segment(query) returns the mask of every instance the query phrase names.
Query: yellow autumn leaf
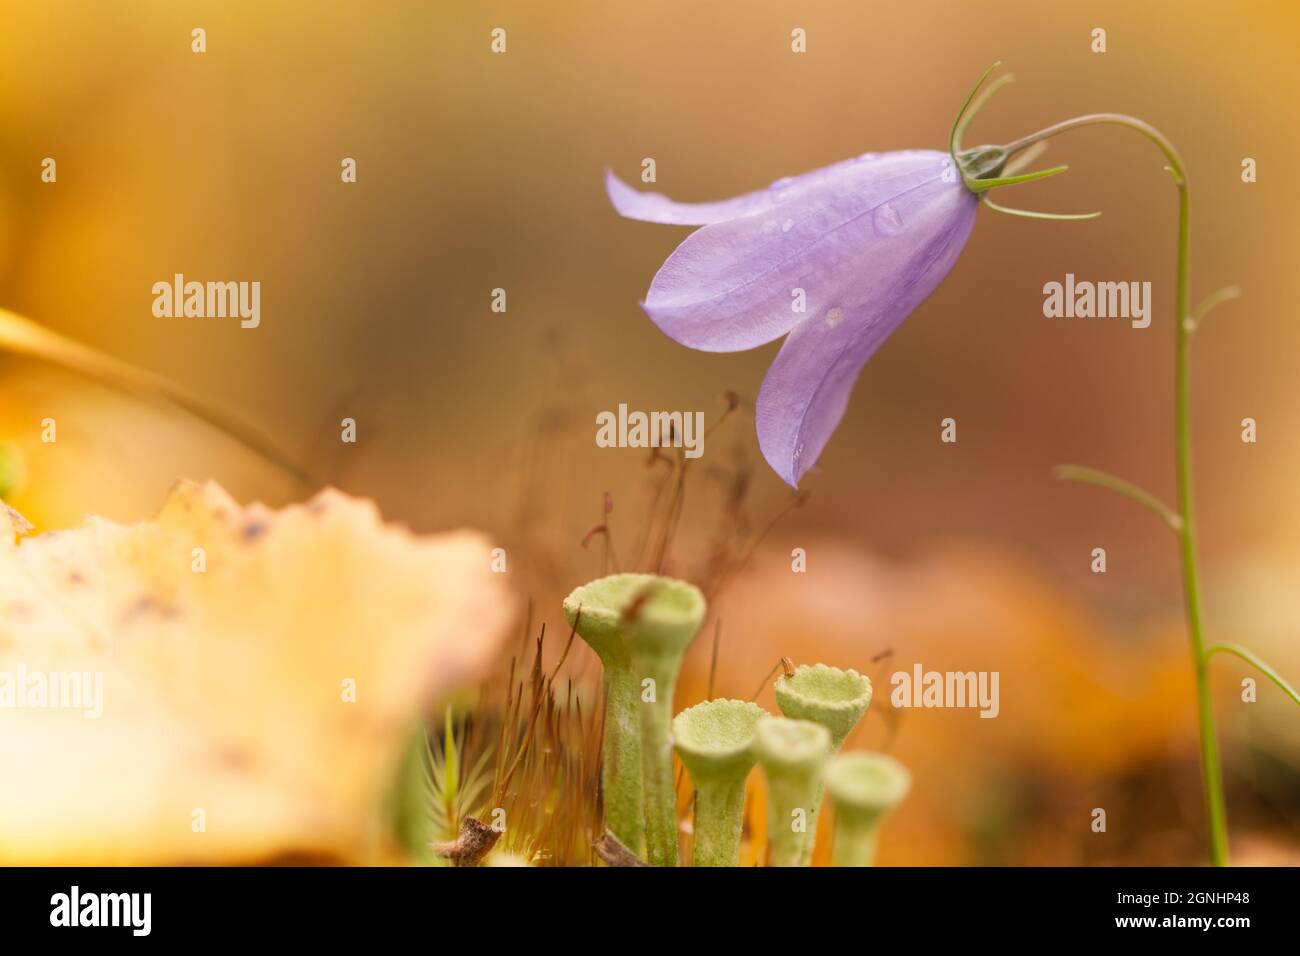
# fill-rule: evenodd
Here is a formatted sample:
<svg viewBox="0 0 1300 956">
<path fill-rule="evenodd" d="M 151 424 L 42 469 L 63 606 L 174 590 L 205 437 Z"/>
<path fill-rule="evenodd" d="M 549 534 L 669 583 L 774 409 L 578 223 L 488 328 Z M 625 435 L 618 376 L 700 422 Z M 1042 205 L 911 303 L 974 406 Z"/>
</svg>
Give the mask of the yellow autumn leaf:
<svg viewBox="0 0 1300 956">
<path fill-rule="evenodd" d="M 77 529 L 24 538 L 18 519 L 0 510 L 0 864 L 234 863 L 293 858 L 372 862 L 388 851 L 377 811 L 414 719 L 440 695 L 473 678 L 492 660 L 511 618 L 512 604 L 482 537 L 468 531 L 421 537 L 383 522 L 374 504 L 331 491 L 276 512 L 259 505 L 241 507 L 215 484 L 179 484 L 155 521 L 127 526 L 92 517 Z"/>
<path fill-rule="evenodd" d="M 0 350 L 48 362 L 129 394 L 149 400 L 173 404 L 228 435 L 302 482 L 308 482 L 308 476 L 272 442 L 247 423 L 164 376 L 119 360 L 61 334 L 37 322 L 0 308 Z"/>
</svg>

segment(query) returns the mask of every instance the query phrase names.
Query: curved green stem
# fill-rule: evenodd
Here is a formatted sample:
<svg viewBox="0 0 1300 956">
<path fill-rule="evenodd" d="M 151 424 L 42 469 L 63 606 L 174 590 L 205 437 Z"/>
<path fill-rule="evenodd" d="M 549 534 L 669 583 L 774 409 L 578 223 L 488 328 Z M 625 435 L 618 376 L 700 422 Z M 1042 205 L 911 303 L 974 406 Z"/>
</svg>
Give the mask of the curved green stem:
<svg viewBox="0 0 1300 956">
<path fill-rule="evenodd" d="M 965 106 L 955 122 L 950 137 L 950 147 L 953 153 L 959 150 L 966 131 L 970 124 L 983 107 L 999 89 L 1014 81 L 1014 74 L 1004 74 L 983 90 L 979 90 L 987 76 L 999 65 L 1000 61 L 988 68 L 976 88 L 977 92 L 973 91 Z"/>
<path fill-rule="evenodd" d="M 1069 130 L 1088 126 L 1109 124 L 1126 126 L 1139 132 L 1158 146 L 1167 158 L 1176 180 L 1180 180 L 1185 191 L 1186 179 L 1181 158 L 1176 149 L 1157 129 L 1144 121 L 1124 114 L 1112 113 L 1097 113 L 1083 115 L 1062 121 L 1020 138 L 1005 146 L 1008 157 L 1036 143 L 1053 137 Z"/>
<path fill-rule="evenodd" d="M 1001 61 L 994 61 L 985 71 L 969 94 L 955 118 L 950 131 L 949 146 L 949 152 L 955 163 L 960 146 L 960 138 L 970 120 L 968 113 L 972 104 L 976 99 L 981 86 L 991 73 L 1001 65 Z M 986 101 L 986 97 L 981 100 L 981 104 Z"/>
<path fill-rule="evenodd" d="M 1097 469 L 1074 465 L 1063 465 L 1055 468 L 1052 474 L 1059 479 L 1097 485 L 1116 492 L 1158 515 L 1173 531 L 1177 532 L 1182 528 L 1181 517 L 1153 495 L 1133 484 L 1108 473 Z"/>
<path fill-rule="evenodd" d="M 1185 606 L 1196 688 L 1202 773 L 1212 863 L 1220 867 L 1228 863 L 1226 811 L 1221 767 L 1210 690 L 1197 565 L 1191 455 L 1189 346 L 1191 331 L 1189 320 L 1190 266 L 1189 186 L 1185 168 L 1177 150 L 1161 132 L 1146 122 L 1124 114 L 1098 113 L 1071 118 L 1020 138 L 1004 147 L 1008 156 L 1068 130 L 1095 125 L 1119 125 L 1135 130 L 1156 145 L 1166 158 L 1178 192 L 1178 231 L 1175 342 L 1175 369 L 1176 465 L 1180 546 Z"/>
<path fill-rule="evenodd" d="M 1272 667 L 1248 649 L 1240 645 L 1229 643 L 1218 643 L 1206 649 L 1205 655 L 1207 659 L 1218 653 L 1224 653 L 1233 655 L 1249 663 L 1271 680 L 1291 698 L 1296 704 L 1300 704 L 1300 694 Z"/>
<path fill-rule="evenodd" d="M 1003 206 L 993 201 L 985 193 L 980 196 L 985 206 L 997 212 L 1017 217 L 1052 221 L 1083 221 L 1097 218 L 1101 215 L 1100 211 L 1091 213 L 1073 214 L 1047 213 Z"/>
<path fill-rule="evenodd" d="M 1188 331 L 1195 332 L 1207 314 L 1222 303 L 1233 300 L 1240 297 L 1241 291 L 1237 286 L 1228 286 L 1216 291 L 1205 299 L 1187 319 Z"/>
</svg>

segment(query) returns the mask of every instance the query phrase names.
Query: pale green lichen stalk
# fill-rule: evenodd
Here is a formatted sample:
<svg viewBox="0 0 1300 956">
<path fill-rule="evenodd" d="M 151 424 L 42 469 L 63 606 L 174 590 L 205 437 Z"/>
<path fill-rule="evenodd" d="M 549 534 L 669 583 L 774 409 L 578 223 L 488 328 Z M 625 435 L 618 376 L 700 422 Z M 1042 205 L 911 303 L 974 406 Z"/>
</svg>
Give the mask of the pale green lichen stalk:
<svg viewBox="0 0 1300 956">
<path fill-rule="evenodd" d="M 644 819 L 641 776 L 639 703 L 636 686 L 632 679 L 630 659 L 622 631 L 620 595 L 616 590 L 602 586 L 607 578 L 575 589 L 565 600 L 563 607 L 568 622 L 596 653 L 602 664 L 605 705 L 603 727 L 602 762 L 602 785 L 606 828 L 629 850 L 638 856 L 644 854 Z"/>
<path fill-rule="evenodd" d="M 869 679 L 852 669 L 843 670 L 820 663 L 812 666 L 800 666 L 790 675 L 783 676 L 777 680 L 774 688 L 778 706 L 785 716 L 792 719 L 812 721 L 826 728 L 830 732 L 832 753 L 837 752 L 868 707 L 872 696 L 872 686 Z M 823 795 L 823 785 L 818 783 L 807 831 L 804 836 L 802 865 L 807 865 L 811 862 L 817 831 L 817 818 Z"/>
<path fill-rule="evenodd" d="M 692 861 L 694 866 L 715 867 L 738 865 L 743 827 L 746 779 L 756 759 L 753 744 L 756 724 L 767 715 L 763 708 L 753 703 L 728 699 L 705 701 L 679 713 L 673 721 L 672 728 L 675 746 L 692 779 L 695 789 L 694 837 Z"/>
<path fill-rule="evenodd" d="M 701 591 L 688 583 L 648 574 L 617 574 L 594 581 L 573 591 L 564 602 L 565 616 L 601 658 L 605 676 L 606 704 L 603 772 L 607 827 L 635 854 L 644 849 L 645 859 L 653 865 L 677 865 L 676 800 L 672 771 L 671 711 L 673 694 L 684 651 L 698 632 L 707 608 Z"/>
<path fill-rule="evenodd" d="M 873 864 L 880 825 L 885 816 L 907 795 L 911 785 L 911 776 L 905 767 L 896 760 L 885 755 L 870 753 L 851 753 L 833 758 L 826 768 L 825 783 L 835 813 L 835 829 L 832 865 L 839 867 L 865 867 Z"/>
<path fill-rule="evenodd" d="M 646 860 L 653 865 L 676 866 L 678 857 L 675 783 L 673 777 L 671 725 L 674 690 L 684 654 L 702 624 L 707 607 L 702 593 L 689 583 L 645 575 L 646 581 L 638 592 L 639 605 L 629 613 L 626 635 L 631 654 L 633 679 L 640 691 L 642 771 L 646 828 Z"/>
<path fill-rule="evenodd" d="M 805 837 L 813 825 L 815 804 L 820 798 L 822 774 L 825 763 L 830 756 L 832 740 L 830 732 L 821 725 L 807 721 L 767 716 L 760 719 L 755 728 L 754 750 L 767 778 L 768 788 L 768 865 L 780 867 L 805 866 L 809 864 L 804 855 Z"/>
</svg>

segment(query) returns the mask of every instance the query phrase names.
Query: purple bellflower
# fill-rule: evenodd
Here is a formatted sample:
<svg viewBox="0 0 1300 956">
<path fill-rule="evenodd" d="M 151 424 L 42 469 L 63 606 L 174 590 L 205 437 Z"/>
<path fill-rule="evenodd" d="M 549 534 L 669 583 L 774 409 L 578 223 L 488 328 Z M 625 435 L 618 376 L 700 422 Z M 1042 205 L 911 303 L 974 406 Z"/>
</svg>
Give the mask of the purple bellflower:
<svg viewBox="0 0 1300 956">
<path fill-rule="evenodd" d="M 762 454 L 780 477 L 793 487 L 818 458 L 842 418 L 860 369 L 901 322 L 932 293 L 956 262 L 972 230 L 979 200 L 964 185 L 947 153 L 933 151 L 908 151 L 865 156 L 774 183 L 767 189 L 715 203 L 676 203 L 659 194 L 640 194 L 607 173 L 607 189 L 617 212 L 626 217 L 653 222 L 704 226 L 682 241 L 655 276 L 642 307 L 659 328 L 675 341 L 695 349 L 721 352 L 749 349 L 787 336 L 758 393 L 756 422 Z"/>
<path fill-rule="evenodd" d="M 607 171 L 605 188 L 616 211 L 627 218 L 664 224 L 701 226 L 681 243 L 658 271 L 642 304 L 649 316 L 668 337 L 693 349 L 717 352 L 746 350 L 786 337 L 762 384 L 755 409 L 760 451 L 777 474 L 793 487 L 816 462 L 842 418 L 859 372 L 888 336 L 937 288 L 956 262 L 972 230 L 982 194 L 987 188 L 1040 178 L 1063 169 L 999 178 L 1008 155 L 998 146 L 959 151 L 960 134 L 977 109 L 1009 76 L 990 87 L 968 115 L 973 92 L 953 127 L 949 152 L 914 150 L 865 155 L 772 183 L 770 187 L 718 202 L 680 203 L 658 193 L 639 193 Z"/>
</svg>

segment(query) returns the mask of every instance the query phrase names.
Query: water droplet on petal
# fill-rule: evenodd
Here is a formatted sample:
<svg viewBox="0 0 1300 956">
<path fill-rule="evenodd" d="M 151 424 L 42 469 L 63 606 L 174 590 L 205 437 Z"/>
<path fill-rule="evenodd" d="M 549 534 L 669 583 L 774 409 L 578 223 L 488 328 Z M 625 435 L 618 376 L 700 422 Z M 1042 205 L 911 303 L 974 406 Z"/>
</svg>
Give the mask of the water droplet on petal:
<svg viewBox="0 0 1300 956">
<path fill-rule="evenodd" d="M 793 228 L 794 224 L 794 219 L 786 219 L 782 224 L 781 228 L 783 232 L 789 232 Z"/>
<path fill-rule="evenodd" d="M 828 328 L 834 328 L 842 322 L 844 317 L 844 312 L 842 308 L 837 306 L 828 310 L 825 317 L 825 323 Z"/>
<path fill-rule="evenodd" d="M 877 208 L 873 216 L 873 226 L 877 235 L 883 237 L 896 235 L 903 230 L 903 221 L 896 208 L 890 203 L 886 202 Z"/>
</svg>

